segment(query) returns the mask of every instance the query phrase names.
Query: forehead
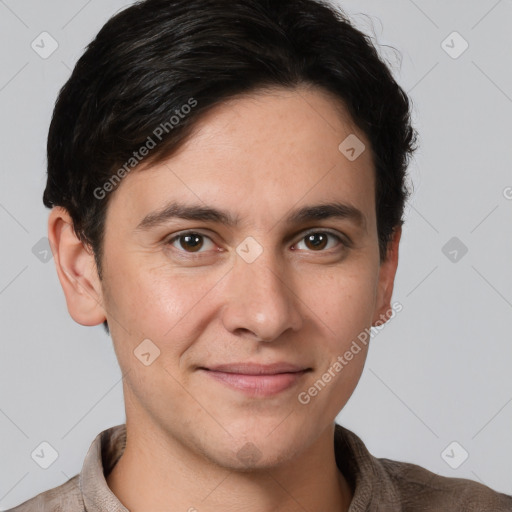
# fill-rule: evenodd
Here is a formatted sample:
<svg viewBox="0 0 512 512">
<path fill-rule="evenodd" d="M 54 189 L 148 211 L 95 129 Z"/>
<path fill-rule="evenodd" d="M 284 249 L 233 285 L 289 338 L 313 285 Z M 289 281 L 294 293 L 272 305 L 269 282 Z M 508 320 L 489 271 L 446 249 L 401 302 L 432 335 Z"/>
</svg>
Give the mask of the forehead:
<svg viewBox="0 0 512 512">
<path fill-rule="evenodd" d="M 297 89 L 271 89 L 233 98 L 214 107 L 198 121 L 190 137 L 170 158 L 162 162 L 137 169 L 124 178 L 113 197 L 110 208 L 131 207 L 124 213 L 133 224 L 150 211 L 163 205 L 171 199 L 207 204 L 231 211 L 243 220 L 256 212 L 270 220 L 281 217 L 295 205 L 323 201 L 342 201 L 363 210 L 369 222 L 374 215 L 374 167 L 369 143 L 362 131 L 358 129 L 341 102 L 323 89 L 302 87 Z M 365 148 L 356 159 L 346 157 L 347 141 L 359 151 Z"/>
</svg>

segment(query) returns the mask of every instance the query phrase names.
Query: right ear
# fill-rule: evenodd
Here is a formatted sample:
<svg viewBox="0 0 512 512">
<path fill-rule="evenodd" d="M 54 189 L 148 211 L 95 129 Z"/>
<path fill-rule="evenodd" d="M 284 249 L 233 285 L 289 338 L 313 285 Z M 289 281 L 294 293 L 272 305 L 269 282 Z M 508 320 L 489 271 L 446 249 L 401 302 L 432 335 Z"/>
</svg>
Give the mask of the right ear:
<svg viewBox="0 0 512 512">
<path fill-rule="evenodd" d="M 67 210 L 57 205 L 50 212 L 48 222 L 48 236 L 54 259 L 59 280 L 66 298 L 68 311 L 73 319 L 78 323 L 85 326 L 92 326 L 102 324 L 106 319 L 103 303 L 102 289 L 96 266 L 92 249 L 84 244 L 76 235 L 73 228 L 73 222 Z"/>
</svg>

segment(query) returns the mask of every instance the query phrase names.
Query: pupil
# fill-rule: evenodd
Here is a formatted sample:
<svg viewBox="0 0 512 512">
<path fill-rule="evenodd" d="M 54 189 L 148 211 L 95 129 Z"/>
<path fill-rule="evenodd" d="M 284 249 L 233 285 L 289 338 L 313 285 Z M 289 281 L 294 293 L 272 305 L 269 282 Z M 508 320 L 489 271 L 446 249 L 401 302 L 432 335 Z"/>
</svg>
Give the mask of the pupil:
<svg viewBox="0 0 512 512">
<path fill-rule="evenodd" d="M 316 234 L 312 234 L 307 237 L 308 241 L 313 247 L 314 248 L 321 248 L 325 247 L 327 238 L 324 234 L 318 233 L 314 233 Z M 315 238 L 318 239 L 315 242 Z"/>
<path fill-rule="evenodd" d="M 201 236 L 196 234 L 194 235 L 184 235 L 182 238 L 182 242 L 181 244 L 184 249 L 192 249 L 191 253 L 192 252 L 194 252 L 198 250 L 202 245 L 201 240 Z M 187 246 L 184 245 L 185 242 Z M 183 242 L 184 239 L 184 244 Z"/>
</svg>

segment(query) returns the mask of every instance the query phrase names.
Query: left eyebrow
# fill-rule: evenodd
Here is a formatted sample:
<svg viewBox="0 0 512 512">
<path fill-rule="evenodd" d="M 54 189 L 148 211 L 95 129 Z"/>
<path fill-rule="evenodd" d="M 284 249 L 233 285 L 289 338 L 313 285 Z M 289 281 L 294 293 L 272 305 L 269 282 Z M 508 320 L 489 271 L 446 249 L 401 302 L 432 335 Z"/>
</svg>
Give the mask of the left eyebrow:
<svg viewBox="0 0 512 512">
<path fill-rule="evenodd" d="M 239 218 L 226 211 L 206 206 L 192 204 L 188 205 L 172 201 L 161 209 L 147 214 L 136 227 L 134 231 L 145 231 L 163 224 L 175 218 L 198 221 L 208 221 L 223 224 L 232 227 L 239 223 Z M 331 218 L 346 219 L 351 221 L 359 227 L 366 229 L 366 218 L 362 211 L 351 205 L 337 202 L 306 206 L 292 212 L 283 220 L 287 225 L 294 225 Z"/>
<path fill-rule="evenodd" d="M 359 227 L 366 229 L 366 218 L 362 211 L 351 205 L 337 202 L 330 203 L 308 206 L 304 207 L 291 213 L 284 221 L 288 224 L 300 224 L 310 221 L 327 219 L 331 218 L 346 219 L 351 221 Z"/>
</svg>

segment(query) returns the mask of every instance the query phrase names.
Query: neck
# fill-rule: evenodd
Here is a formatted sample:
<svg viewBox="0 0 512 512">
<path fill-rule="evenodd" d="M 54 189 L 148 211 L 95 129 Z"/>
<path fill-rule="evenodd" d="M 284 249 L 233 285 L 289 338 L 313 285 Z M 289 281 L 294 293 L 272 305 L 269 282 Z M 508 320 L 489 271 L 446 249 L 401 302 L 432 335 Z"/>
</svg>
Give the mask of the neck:
<svg viewBox="0 0 512 512">
<path fill-rule="evenodd" d="M 221 467 L 197 453 L 193 454 L 175 438 L 147 435 L 147 429 L 138 429 L 127 421 L 127 438 L 124 453 L 106 479 L 109 487 L 123 505 L 131 512 L 150 512 L 158 510 L 180 510 L 192 512 L 238 511 L 242 508 L 246 512 L 289 512 L 298 510 L 347 512 L 353 493 L 345 478 L 336 465 L 334 451 L 334 424 L 328 427 L 314 444 L 292 460 L 271 468 L 240 472 Z"/>
</svg>

